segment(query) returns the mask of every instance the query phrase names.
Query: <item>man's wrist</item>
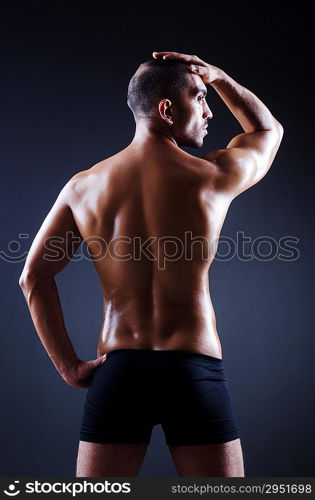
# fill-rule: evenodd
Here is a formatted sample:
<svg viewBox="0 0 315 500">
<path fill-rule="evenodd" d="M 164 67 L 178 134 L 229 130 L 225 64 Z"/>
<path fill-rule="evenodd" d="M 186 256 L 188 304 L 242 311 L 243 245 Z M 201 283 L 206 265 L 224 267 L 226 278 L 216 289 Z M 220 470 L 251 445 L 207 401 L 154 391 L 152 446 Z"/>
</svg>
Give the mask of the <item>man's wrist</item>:
<svg viewBox="0 0 315 500">
<path fill-rule="evenodd" d="M 51 354 L 53 355 L 48 355 L 51 359 L 57 370 L 62 377 L 65 377 L 73 375 L 76 371 L 77 368 L 81 361 L 78 357 L 74 355 L 74 356 L 58 358 L 57 355 Z"/>
<path fill-rule="evenodd" d="M 225 72 L 221 69 L 220 68 L 209 65 L 210 66 L 209 70 L 210 78 L 209 84 L 212 85 L 224 80 L 225 80 L 227 76 Z"/>
</svg>

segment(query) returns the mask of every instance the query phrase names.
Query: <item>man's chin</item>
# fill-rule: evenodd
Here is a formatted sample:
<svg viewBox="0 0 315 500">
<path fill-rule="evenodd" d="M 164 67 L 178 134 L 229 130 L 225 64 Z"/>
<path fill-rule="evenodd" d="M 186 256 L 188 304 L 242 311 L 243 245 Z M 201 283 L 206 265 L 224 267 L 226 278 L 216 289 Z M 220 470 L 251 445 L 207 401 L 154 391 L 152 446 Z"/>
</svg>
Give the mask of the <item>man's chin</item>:
<svg viewBox="0 0 315 500">
<path fill-rule="evenodd" d="M 203 146 L 203 138 L 201 138 L 197 140 L 196 139 L 192 140 L 192 139 L 187 140 L 182 140 L 179 144 L 179 146 L 184 146 L 194 148 L 199 148 Z"/>
</svg>

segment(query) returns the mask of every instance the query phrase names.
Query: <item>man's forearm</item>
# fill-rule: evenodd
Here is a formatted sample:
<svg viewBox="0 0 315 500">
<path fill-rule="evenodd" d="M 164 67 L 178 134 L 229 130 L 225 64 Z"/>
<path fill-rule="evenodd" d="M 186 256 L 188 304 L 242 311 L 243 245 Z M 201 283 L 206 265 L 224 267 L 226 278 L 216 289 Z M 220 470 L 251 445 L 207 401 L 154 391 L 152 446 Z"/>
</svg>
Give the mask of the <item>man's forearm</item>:
<svg viewBox="0 0 315 500">
<path fill-rule="evenodd" d="M 57 286 L 54 277 L 42 277 L 37 279 L 35 278 L 20 284 L 30 311 L 34 325 L 42 343 L 56 368 L 63 377 L 68 374 L 78 361 L 78 358 L 74 350 L 66 330 L 59 296 Z"/>
<path fill-rule="evenodd" d="M 273 116 L 269 110 L 261 100 L 254 94 L 251 91 L 239 84 L 222 70 L 218 68 L 217 75 L 213 81 L 210 84 L 216 91 L 239 122 L 246 133 L 262 130 L 270 130 L 281 125 Z"/>
</svg>

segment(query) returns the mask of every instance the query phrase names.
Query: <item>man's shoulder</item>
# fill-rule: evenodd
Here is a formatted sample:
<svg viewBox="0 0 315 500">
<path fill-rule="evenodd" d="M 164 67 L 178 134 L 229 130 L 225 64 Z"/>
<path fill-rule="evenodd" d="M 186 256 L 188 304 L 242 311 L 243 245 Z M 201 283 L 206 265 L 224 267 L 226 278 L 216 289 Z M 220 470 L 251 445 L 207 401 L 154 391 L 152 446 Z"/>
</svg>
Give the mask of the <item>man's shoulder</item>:
<svg viewBox="0 0 315 500">
<path fill-rule="evenodd" d="M 211 182 L 215 177 L 217 173 L 218 169 L 218 165 L 216 161 L 216 157 L 214 154 L 212 158 L 207 159 L 204 157 L 198 157 L 191 155 L 187 152 L 182 158 L 183 163 L 194 172 L 202 178 Z"/>
<path fill-rule="evenodd" d="M 86 190 L 89 183 L 89 179 L 93 174 L 93 170 L 94 166 L 84 169 L 72 175 L 65 184 L 61 192 L 63 198 L 66 203 L 70 204 L 77 198 L 81 197 Z"/>
<path fill-rule="evenodd" d="M 91 169 L 89 167 L 88 169 L 80 171 L 74 174 L 66 183 L 63 189 L 65 199 L 69 200 L 76 194 L 80 194 L 80 192 L 83 188 L 86 183 L 89 173 Z"/>
<path fill-rule="evenodd" d="M 76 195 L 82 195 L 85 190 L 94 182 L 98 182 L 99 176 L 104 173 L 104 175 L 109 168 L 110 164 L 110 158 L 106 158 L 86 169 L 78 172 L 73 175 L 66 183 L 64 187 L 65 196 L 72 197 Z"/>
</svg>

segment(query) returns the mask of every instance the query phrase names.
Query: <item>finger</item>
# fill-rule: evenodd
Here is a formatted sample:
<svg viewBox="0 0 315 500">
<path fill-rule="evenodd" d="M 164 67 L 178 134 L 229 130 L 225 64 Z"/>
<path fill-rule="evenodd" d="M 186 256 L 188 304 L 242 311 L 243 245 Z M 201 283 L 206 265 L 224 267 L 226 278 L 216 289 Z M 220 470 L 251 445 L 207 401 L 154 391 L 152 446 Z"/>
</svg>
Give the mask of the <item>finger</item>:
<svg viewBox="0 0 315 500">
<path fill-rule="evenodd" d="M 96 368 L 104 362 L 106 361 L 106 354 L 103 355 L 94 360 L 92 360 L 88 362 L 89 368 L 90 370 L 94 370 Z"/>
<path fill-rule="evenodd" d="M 189 68 L 190 69 L 192 73 L 198 74 L 200 76 L 205 76 L 207 73 L 207 68 L 202 66 L 196 65 L 190 65 Z"/>
<path fill-rule="evenodd" d="M 173 51 L 155 51 L 154 50 L 153 55 L 160 57 L 161 57 L 168 54 L 179 54 Z"/>
<path fill-rule="evenodd" d="M 157 58 L 155 59 L 162 57 L 163 54 L 165 54 L 164 52 L 160 52 L 154 51 L 152 54 L 154 58 Z"/>
<path fill-rule="evenodd" d="M 173 55 L 170 53 L 154 53 L 154 58 L 157 59 L 161 59 L 165 60 L 173 58 L 177 58 L 177 56 L 173 54 Z"/>
<path fill-rule="evenodd" d="M 196 60 L 196 56 L 189 55 L 181 53 L 174 52 L 172 51 L 164 51 L 160 52 L 153 52 L 155 58 L 172 59 L 178 59 L 187 62 Z"/>
<path fill-rule="evenodd" d="M 184 62 L 193 62 L 194 60 L 194 56 L 180 53 L 174 52 L 168 52 L 163 55 L 163 59 L 167 60 L 171 59 L 175 59 L 180 60 Z"/>
<path fill-rule="evenodd" d="M 159 59 L 157 58 L 162 58 L 163 56 L 167 54 L 167 52 L 160 52 L 154 51 L 152 54 L 154 58 Z"/>
<path fill-rule="evenodd" d="M 107 354 L 105 354 L 101 356 L 95 360 L 97 364 L 97 366 L 105 362 L 107 358 Z"/>
</svg>

